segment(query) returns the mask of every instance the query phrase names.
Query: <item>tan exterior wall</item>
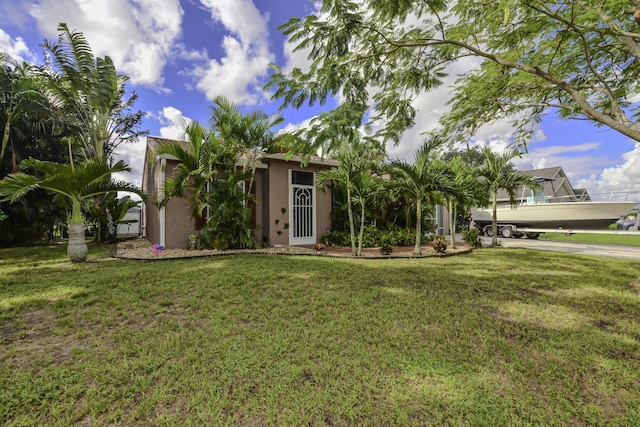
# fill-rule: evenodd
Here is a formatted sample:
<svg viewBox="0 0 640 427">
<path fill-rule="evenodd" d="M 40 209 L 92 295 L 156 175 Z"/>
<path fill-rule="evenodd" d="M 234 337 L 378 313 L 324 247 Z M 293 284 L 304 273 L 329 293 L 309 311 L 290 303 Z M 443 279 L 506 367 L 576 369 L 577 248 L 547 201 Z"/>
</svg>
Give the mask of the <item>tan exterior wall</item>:
<svg viewBox="0 0 640 427">
<path fill-rule="evenodd" d="M 278 159 L 269 159 L 265 161 L 267 168 L 257 168 L 254 180 L 255 205 L 254 209 L 255 229 L 254 236 L 258 242 L 266 241 L 271 245 L 289 245 L 289 229 L 284 225 L 289 223 L 289 169 L 316 173 L 327 168 L 326 166 L 311 165 L 302 169 L 297 161 L 288 162 Z M 172 198 L 165 207 L 165 248 L 186 248 L 188 244 L 188 235 L 200 233 L 195 228 L 196 221 L 190 216 L 185 198 Z M 149 163 L 145 163 L 145 190 L 149 196 L 149 203 L 145 204 L 144 225 L 147 238 L 152 243 L 160 243 L 161 216 L 160 211 L 156 204 L 161 190 L 161 162 L 159 158 L 153 168 Z M 316 243 L 329 229 L 332 204 L 332 196 L 329 188 L 325 193 L 315 188 L 315 205 Z M 178 161 L 166 160 L 166 178 L 171 178 Z"/>
<path fill-rule="evenodd" d="M 188 248 L 188 236 L 192 234 L 197 234 L 200 232 L 195 229 L 195 219 L 191 217 L 186 200 L 183 198 L 171 198 L 165 207 L 165 246 L 168 248 Z M 166 179 L 170 178 L 175 174 L 175 169 L 178 165 L 178 161 L 167 160 L 166 169 Z"/>
<path fill-rule="evenodd" d="M 143 229 L 143 235 L 151 242 L 159 242 L 160 235 L 159 232 L 160 228 L 159 221 L 159 210 L 156 205 L 159 189 L 160 171 L 160 167 L 152 167 L 152 165 L 145 161 L 144 171 L 143 190 L 149 196 L 148 203 L 144 204 Z"/>
<path fill-rule="evenodd" d="M 165 239 L 164 246 L 168 248 L 184 248 L 188 247 L 188 236 L 191 234 L 197 234 L 195 227 L 195 220 L 190 217 L 185 199 L 172 198 L 165 207 Z M 147 239 L 152 243 L 161 243 L 160 223 L 161 219 L 160 210 L 157 205 L 163 183 L 161 181 L 161 160 L 157 159 L 156 165 L 152 168 L 150 164 L 146 162 L 145 169 L 145 186 L 144 190 L 149 196 L 149 203 L 145 204 L 145 212 L 144 225 Z M 177 165 L 176 161 L 166 160 L 166 178 L 172 177 L 174 169 Z"/>
<path fill-rule="evenodd" d="M 263 230 L 263 220 L 264 200 L 263 181 L 265 177 L 265 170 L 261 169 L 256 169 L 253 186 L 253 193 L 255 197 L 253 204 L 254 205 L 252 217 L 255 221 L 254 237 L 258 242 L 262 242 Z"/>
<path fill-rule="evenodd" d="M 289 170 L 295 170 L 316 173 L 326 169 L 326 167 L 311 165 L 304 168 L 300 167 L 296 162 L 288 162 L 270 159 L 269 162 L 269 181 L 268 185 L 269 203 L 269 216 L 268 233 L 270 245 L 289 245 L 289 229 L 284 226 L 290 222 L 289 213 Z M 332 205 L 332 196 L 330 190 L 323 192 L 315 188 L 316 238 L 316 243 L 330 228 L 330 216 Z M 286 209 L 285 213 L 282 212 L 282 208 Z M 278 224 L 274 223 L 278 219 Z"/>
</svg>

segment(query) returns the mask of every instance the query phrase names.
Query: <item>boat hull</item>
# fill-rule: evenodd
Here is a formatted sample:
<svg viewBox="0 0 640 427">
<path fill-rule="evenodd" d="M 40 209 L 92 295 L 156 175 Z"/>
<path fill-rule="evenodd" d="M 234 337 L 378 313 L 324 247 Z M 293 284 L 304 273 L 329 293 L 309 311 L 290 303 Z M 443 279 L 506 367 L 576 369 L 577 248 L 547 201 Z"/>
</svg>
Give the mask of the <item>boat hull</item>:
<svg viewBox="0 0 640 427">
<path fill-rule="evenodd" d="M 598 229 L 606 227 L 631 211 L 637 203 L 633 202 L 591 202 L 546 203 L 526 205 L 522 205 L 512 208 L 508 206 L 498 207 L 497 212 L 497 219 L 499 224 L 510 224 L 520 227 L 538 228 L 589 229 Z M 471 216 L 474 222 L 481 226 L 490 225 L 492 221 L 491 207 L 487 209 L 476 209 L 471 211 Z"/>
</svg>

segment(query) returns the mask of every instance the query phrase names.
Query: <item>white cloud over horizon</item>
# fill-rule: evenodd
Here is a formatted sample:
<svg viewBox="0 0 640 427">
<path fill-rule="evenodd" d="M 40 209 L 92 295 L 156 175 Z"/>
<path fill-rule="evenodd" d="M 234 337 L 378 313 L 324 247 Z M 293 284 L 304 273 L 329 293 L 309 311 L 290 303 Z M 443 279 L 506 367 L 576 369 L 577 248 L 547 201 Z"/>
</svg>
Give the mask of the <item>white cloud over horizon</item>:
<svg viewBox="0 0 640 427">
<path fill-rule="evenodd" d="M 40 0 L 36 2 L 23 1 L 21 5 L 47 39 L 55 42 L 58 36 L 57 27 L 60 22 L 66 23 L 69 29 L 82 32 L 92 48 L 95 56 L 111 56 L 118 70 L 128 75 L 132 84 L 160 88 L 164 82 L 163 70 L 169 59 L 173 54 L 174 45 L 181 34 L 183 10 L 179 0 L 111 0 L 107 2 L 100 0 Z"/>
<path fill-rule="evenodd" d="M 224 96 L 236 104 L 253 105 L 267 99 L 261 88 L 263 83 L 263 79 L 267 76 L 269 64 L 276 58 L 269 48 L 269 32 L 267 24 L 270 17 L 260 12 L 251 0 L 201 0 L 202 4 L 208 8 L 214 21 L 221 24 L 228 32 L 220 44 L 225 55 L 219 59 L 209 59 L 205 64 L 196 66 L 193 70 L 187 73 L 197 80 L 196 88 L 202 92 L 211 100 L 218 96 Z"/>
<path fill-rule="evenodd" d="M 17 37 L 13 39 L 4 31 L 0 28 L 0 52 L 4 52 L 10 56 L 15 60 L 19 62 L 29 62 L 31 63 L 36 61 L 36 56 L 31 51 L 22 37 Z"/>
</svg>

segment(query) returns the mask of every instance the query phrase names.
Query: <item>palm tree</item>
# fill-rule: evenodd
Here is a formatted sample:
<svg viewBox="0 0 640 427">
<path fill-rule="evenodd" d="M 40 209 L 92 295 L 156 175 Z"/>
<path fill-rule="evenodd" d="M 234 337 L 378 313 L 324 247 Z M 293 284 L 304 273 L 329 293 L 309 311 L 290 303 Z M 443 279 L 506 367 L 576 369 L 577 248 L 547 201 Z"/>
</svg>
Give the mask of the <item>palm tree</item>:
<svg viewBox="0 0 640 427">
<path fill-rule="evenodd" d="M 112 173 L 130 171 L 129 167 L 122 161 L 110 165 L 105 159 L 96 158 L 83 161 L 76 164 L 62 164 L 38 160 L 31 158 L 21 162 L 20 169 L 32 172 L 18 172 L 10 174 L 0 181 L 0 201 L 9 201 L 13 203 L 30 191 L 41 188 L 63 200 L 71 204 L 71 216 L 69 241 L 67 254 L 72 262 L 85 262 L 88 252 L 85 237 L 85 229 L 82 213 L 82 206 L 83 202 L 96 196 L 118 191 L 132 192 L 146 198 L 138 188 L 127 182 L 111 179 Z"/>
<path fill-rule="evenodd" d="M 414 254 L 421 255 L 422 223 L 422 207 L 439 192 L 444 194 L 452 192 L 453 188 L 451 173 L 443 164 L 435 161 L 436 150 L 442 145 L 443 141 L 435 137 L 426 141 L 417 152 L 413 164 L 398 160 L 392 162 L 389 167 L 393 178 L 387 182 L 387 186 L 394 193 L 403 195 L 415 203 L 416 215 L 416 236 Z"/>
<path fill-rule="evenodd" d="M 492 224 L 492 246 L 498 246 L 498 241 L 497 234 L 498 229 L 497 206 L 497 195 L 499 190 L 505 190 L 508 194 L 511 206 L 515 205 L 515 191 L 522 186 L 527 186 L 534 189 L 538 184 L 530 177 L 520 171 L 514 169 L 510 161 L 515 157 L 521 155 L 517 149 L 506 151 L 501 155 L 497 155 L 488 147 L 483 147 L 482 152 L 485 158 L 485 161 L 479 172 L 479 176 L 484 179 L 488 188 L 492 204 L 493 213 Z"/>
<path fill-rule="evenodd" d="M 118 74 L 110 56 L 94 57 L 90 46 L 82 33 L 69 30 L 66 24 L 62 23 L 58 25 L 59 36 L 56 44 L 46 40 L 43 45 L 48 66 L 42 74 L 46 81 L 45 92 L 54 107 L 58 109 L 58 119 L 73 127 L 75 131 L 74 140 L 78 143 L 82 158 L 104 157 L 109 159 L 120 142 L 134 140 L 147 133 L 138 129 L 144 113 L 131 111 L 133 103 L 137 98 L 134 92 L 129 98 L 125 100 L 125 84 L 129 78 Z M 70 163 L 74 161 L 71 144 L 69 146 Z"/>
<path fill-rule="evenodd" d="M 40 89 L 42 80 L 38 76 L 35 68 L 24 61 L 21 65 L 7 55 L 0 52 L 0 103 L 3 107 L 0 111 L 0 118 L 4 121 L 0 151 L 0 160 L 2 159 L 10 140 L 12 124 L 15 120 L 35 110 L 44 110 L 46 100 Z M 15 151 L 12 156 L 13 170 L 17 170 Z"/>
<path fill-rule="evenodd" d="M 453 179 L 452 181 L 453 191 L 444 195 L 447 200 L 450 226 L 450 236 L 452 248 L 456 248 L 455 238 L 458 209 L 470 203 L 473 199 L 478 186 L 478 181 L 476 175 L 476 168 L 471 168 L 468 164 L 464 162 L 460 156 L 456 156 L 446 163 L 452 174 Z"/>
<path fill-rule="evenodd" d="M 224 97 L 219 96 L 214 100 L 214 104 L 211 108 L 211 129 L 221 141 L 229 155 L 229 159 L 219 159 L 222 161 L 227 160 L 229 167 L 234 167 L 238 162 L 242 162 L 244 172 L 248 172 L 250 176 L 249 185 L 245 194 L 250 194 L 253 184 L 258 163 L 262 157 L 273 145 L 278 144 L 279 140 L 286 138 L 286 134 L 276 134 L 273 128 L 283 123 L 284 118 L 281 114 L 269 115 L 261 111 L 255 111 L 244 113 L 234 104 Z"/>
<path fill-rule="evenodd" d="M 354 183 L 352 201 L 358 205 L 360 212 L 360 220 L 357 251 L 357 256 L 361 256 L 364 236 L 365 224 L 365 220 L 367 209 L 367 205 L 376 201 L 381 195 L 382 185 L 382 179 L 378 176 L 372 174 L 372 171 L 365 171 L 357 176 Z M 377 166 L 372 164 L 371 164 L 371 166 Z"/>
<path fill-rule="evenodd" d="M 370 141 L 362 141 L 359 134 L 353 133 L 350 138 L 346 138 L 341 141 L 333 155 L 334 158 L 340 162 L 338 166 L 331 169 L 320 172 L 316 175 L 316 186 L 322 188 L 325 183 L 331 181 L 336 185 L 342 188 L 346 196 L 347 209 L 349 224 L 352 253 L 353 256 L 360 256 L 361 254 L 364 225 L 365 206 L 367 201 L 375 190 L 378 178 L 371 176 L 372 171 L 377 168 L 380 157 L 378 152 Z M 357 248 L 356 243 L 355 223 L 353 208 L 354 201 L 359 204 L 361 210 L 360 229 Z"/>
<path fill-rule="evenodd" d="M 192 218 L 201 218 L 208 204 L 207 193 L 216 176 L 216 169 L 219 165 L 220 153 L 220 140 L 211 132 L 206 129 L 195 119 L 187 125 L 183 137 L 184 141 L 162 140 L 154 147 L 152 161 L 155 159 L 155 155 L 170 155 L 177 159 L 178 165 L 174 171 L 174 175 L 165 182 L 165 188 L 166 200 L 157 201 L 164 204 L 170 197 L 185 197 Z"/>
</svg>

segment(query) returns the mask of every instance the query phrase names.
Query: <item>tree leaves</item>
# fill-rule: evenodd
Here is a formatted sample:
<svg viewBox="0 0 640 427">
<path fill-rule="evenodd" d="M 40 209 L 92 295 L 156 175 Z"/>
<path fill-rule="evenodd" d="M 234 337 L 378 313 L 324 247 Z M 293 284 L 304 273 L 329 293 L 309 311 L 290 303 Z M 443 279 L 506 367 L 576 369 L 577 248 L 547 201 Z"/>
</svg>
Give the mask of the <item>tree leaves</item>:
<svg viewBox="0 0 640 427">
<path fill-rule="evenodd" d="M 638 92 L 640 47 L 634 21 L 622 14 L 627 1 L 564 0 L 559 2 L 542 0 L 453 1 L 367 0 L 359 2 L 344 0 L 323 0 L 320 14 L 291 20 L 281 28 L 296 50 L 308 51 L 311 65 L 308 70 L 295 69 L 285 75 L 280 69 L 266 87 L 275 89 L 274 98 L 281 100 L 283 108 L 291 106 L 298 108 L 305 104 L 324 103 L 328 97 L 336 97 L 345 109 L 360 113 L 352 116 L 385 122 L 377 136 L 397 142 L 403 131 L 414 124 L 415 108 L 413 101 L 417 95 L 431 90 L 441 84 L 447 66 L 465 56 L 477 56 L 483 65 L 458 79 L 450 104 L 451 112 L 442 119 L 443 133 L 457 139 L 470 138 L 480 126 L 501 118 L 509 118 L 518 131 L 515 140 L 525 143 L 533 127 L 547 110 L 555 110 L 564 118 L 586 118 L 640 141 L 640 126 L 635 121 L 639 104 L 629 104 L 629 98 Z"/>
</svg>

